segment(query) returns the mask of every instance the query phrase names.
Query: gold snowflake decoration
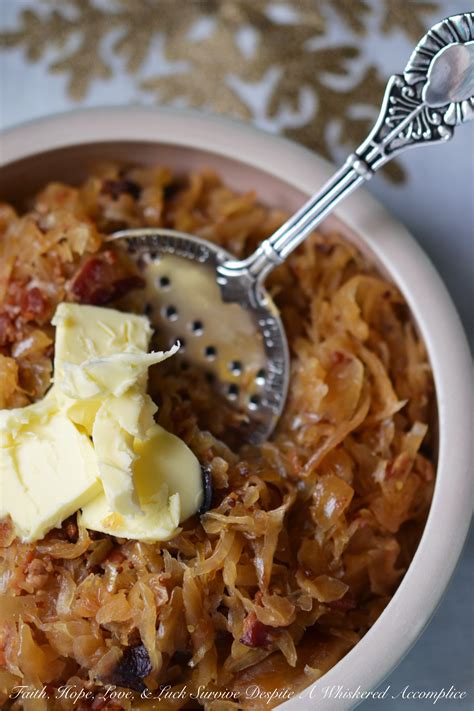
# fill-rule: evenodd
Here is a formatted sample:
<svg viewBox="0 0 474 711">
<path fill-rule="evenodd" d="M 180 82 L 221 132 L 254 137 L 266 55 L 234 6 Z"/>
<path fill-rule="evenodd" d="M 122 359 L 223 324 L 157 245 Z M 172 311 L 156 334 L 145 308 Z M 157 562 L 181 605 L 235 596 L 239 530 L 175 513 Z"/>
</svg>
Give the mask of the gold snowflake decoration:
<svg viewBox="0 0 474 711">
<path fill-rule="evenodd" d="M 358 38 L 368 35 L 367 24 L 373 12 L 371 4 L 365 0 L 294 0 L 292 4 L 281 0 L 95 0 L 43 0 L 20 13 L 17 29 L 0 33 L 0 48 L 21 48 L 32 63 L 51 55 L 48 71 L 67 75 L 69 96 L 79 102 L 86 96 L 95 80 L 108 80 L 118 68 L 134 77 L 138 91 L 155 97 L 158 103 L 183 103 L 249 119 L 254 115 L 242 87 L 254 87 L 271 74 L 271 85 L 265 107 L 266 116 L 273 120 L 289 109 L 295 116 L 300 112 L 305 91 L 315 105 L 312 117 L 304 120 L 296 127 L 282 126 L 286 134 L 328 157 L 333 157 L 328 140 L 328 130 L 336 130 L 337 144 L 351 148 L 364 138 L 373 122 L 384 90 L 385 80 L 373 65 L 366 66 L 360 78 L 353 80 L 352 63 L 362 59 Z M 437 9 L 436 3 L 416 0 L 381 0 L 380 31 L 384 33 L 402 30 L 414 41 L 425 32 L 429 14 Z M 324 37 L 334 16 L 355 39 L 349 44 L 327 44 Z M 401 180 L 404 176 L 398 165 L 389 166 L 392 179 Z M 144 77 L 145 67 L 150 67 L 156 58 L 152 74 Z M 356 104 L 359 118 L 354 118 L 351 111 Z M 156 50 L 161 42 L 161 56 Z"/>
</svg>

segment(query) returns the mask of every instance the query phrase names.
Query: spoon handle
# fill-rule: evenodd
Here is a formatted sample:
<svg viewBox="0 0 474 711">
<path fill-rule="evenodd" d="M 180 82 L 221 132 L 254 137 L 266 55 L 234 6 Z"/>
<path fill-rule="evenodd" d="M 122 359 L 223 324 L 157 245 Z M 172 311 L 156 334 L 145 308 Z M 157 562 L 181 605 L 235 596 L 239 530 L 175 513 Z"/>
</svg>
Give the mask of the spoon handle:
<svg viewBox="0 0 474 711">
<path fill-rule="evenodd" d="M 258 300 L 259 288 L 270 271 L 284 260 L 320 223 L 341 201 L 375 173 L 383 165 L 407 148 L 447 141 L 453 135 L 455 126 L 474 118 L 474 11 L 450 17 L 433 26 L 416 47 L 402 75 L 394 75 L 388 81 L 380 113 L 371 133 L 328 182 L 251 255 L 246 260 L 228 260 L 219 267 L 219 282 L 225 298 L 235 300 L 238 292 L 244 293 L 253 284 L 252 292 Z"/>
</svg>

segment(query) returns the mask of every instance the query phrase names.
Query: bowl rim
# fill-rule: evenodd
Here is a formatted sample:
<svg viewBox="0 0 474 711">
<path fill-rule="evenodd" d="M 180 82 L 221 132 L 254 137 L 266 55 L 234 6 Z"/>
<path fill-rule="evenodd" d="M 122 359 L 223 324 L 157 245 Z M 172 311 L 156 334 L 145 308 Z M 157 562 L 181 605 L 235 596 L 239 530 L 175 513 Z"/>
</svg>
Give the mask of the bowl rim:
<svg viewBox="0 0 474 711">
<path fill-rule="evenodd" d="M 359 236 L 401 289 L 417 322 L 428 351 L 436 386 L 440 437 L 436 486 L 428 519 L 416 553 L 395 595 L 376 622 L 355 647 L 318 681 L 278 707 L 285 711 L 300 711 L 317 703 L 318 708 L 333 711 L 353 708 L 361 698 L 334 698 L 328 690 L 338 687 L 355 692 L 373 690 L 393 669 L 412 646 L 432 616 L 447 586 L 462 550 L 472 513 L 472 418 L 473 408 L 471 355 L 460 320 L 445 286 L 426 255 L 404 227 L 363 188 L 340 204 L 335 215 Z M 129 106 L 80 109 L 29 121 L 0 132 L 0 168 L 18 160 L 55 149 L 94 143 L 140 142 L 184 147 L 206 152 L 235 161 L 278 178 L 308 196 L 334 173 L 335 167 L 307 148 L 238 120 L 187 109 Z"/>
</svg>

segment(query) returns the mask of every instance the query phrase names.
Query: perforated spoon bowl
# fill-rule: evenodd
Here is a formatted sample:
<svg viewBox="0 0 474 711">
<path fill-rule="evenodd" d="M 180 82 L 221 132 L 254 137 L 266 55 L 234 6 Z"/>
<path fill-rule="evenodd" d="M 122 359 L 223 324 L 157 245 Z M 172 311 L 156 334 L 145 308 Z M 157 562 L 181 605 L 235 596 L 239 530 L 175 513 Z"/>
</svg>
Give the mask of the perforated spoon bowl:
<svg viewBox="0 0 474 711">
<path fill-rule="evenodd" d="M 326 185 L 245 260 L 237 260 L 220 247 L 195 236 L 167 229 L 156 228 L 130 229 L 114 233 L 110 239 L 119 241 L 136 261 L 144 275 L 149 316 L 158 331 L 162 346 L 168 346 L 178 340 L 181 344 L 180 355 L 185 366 L 203 371 L 218 393 L 227 399 L 239 414 L 241 426 L 249 440 L 258 443 L 271 434 L 283 409 L 288 389 L 290 363 L 286 335 L 276 307 L 263 285 L 267 275 L 297 247 L 343 199 L 374 174 L 377 169 L 407 148 L 446 141 L 452 137 L 456 126 L 474 118 L 474 12 L 451 16 L 435 25 L 421 40 L 412 54 L 403 74 L 389 78 L 378 120 L 367 138 Z"/>
</svg>

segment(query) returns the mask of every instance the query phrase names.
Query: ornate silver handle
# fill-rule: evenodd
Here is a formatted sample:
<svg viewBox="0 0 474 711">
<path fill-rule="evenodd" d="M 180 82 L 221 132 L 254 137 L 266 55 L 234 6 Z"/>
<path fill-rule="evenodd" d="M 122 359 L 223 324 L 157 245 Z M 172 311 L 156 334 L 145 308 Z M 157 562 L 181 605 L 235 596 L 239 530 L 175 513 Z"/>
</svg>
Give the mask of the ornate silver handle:
<svg viewBox="0 0 474 711">
<path fill-rule="evenodd" d="M 474 118 L 474 11 L 447 18 L 432 27 L 415 48 L 402 75 L 394 75 L 389 79 L 378 119 L 370 134 L 326 185 L 245 260 L 227 260 L 218 267 L 218 279 L 225 299 L 243 302 L 250 297 L 254 302 L 260 299 L 260 288 L 269 272 L 289 255 L 343 199 L 374 174 L 377 169 L 407 148 L 447 141 L 453 136 L 455 126 Z"/>
</svg>

